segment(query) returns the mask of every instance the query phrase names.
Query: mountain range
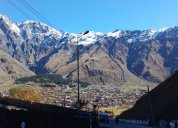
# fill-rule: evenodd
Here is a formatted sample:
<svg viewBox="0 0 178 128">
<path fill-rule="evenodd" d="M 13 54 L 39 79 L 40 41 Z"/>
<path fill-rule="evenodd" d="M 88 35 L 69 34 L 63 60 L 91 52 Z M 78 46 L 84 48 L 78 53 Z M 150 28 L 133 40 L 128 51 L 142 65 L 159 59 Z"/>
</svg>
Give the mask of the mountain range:
<svg viewBox="0 0 178 128">
<path fill-rule="evenodd" d="M 53 73 L 62 75 L 67 78 L 76 79 L 77 77 L 77 61 L 76 43 L 78 38 L 79 42 L 80 58 L 80 79 L 88 82 L 92 84 L 109 84 L 113 85 L 128 84 L 144 84 L 149 82 L 160 83 L 173 73 L 178 68 L 178 26 L 169 27 L 158 30 L 117 30 L 107 33 L 95 32 L 91 31 L 85 35 L 70 33 L 55 29 L 43 23 L 29 20 L 21 23 L 15 23 L 6 16 L 4 15 L 0 15 L 0 47 L 1 51 L 9 55 L 13 60 L 18 61 L 18 64 L 26 66 L 26 71 L 28 75 L 33 75 L 32 71 L 36 73 Z M 17 74 L 16 78 L 22 77 Z"/>
</svg>

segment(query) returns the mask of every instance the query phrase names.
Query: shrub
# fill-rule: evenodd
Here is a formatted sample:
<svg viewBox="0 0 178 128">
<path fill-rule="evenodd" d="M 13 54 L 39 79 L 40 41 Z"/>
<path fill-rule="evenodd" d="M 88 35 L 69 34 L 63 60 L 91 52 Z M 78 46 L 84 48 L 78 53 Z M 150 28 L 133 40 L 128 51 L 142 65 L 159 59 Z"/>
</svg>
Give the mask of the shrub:
<svg viewBox="0 0 178 128">
<path fill-rule="evenodd" d="M 39 90 L 36 89 L 31 87 L 15 87 L 17 88 L 13 88 L 9 90 L 10 92 L 10 97 L 17 99 L 25 100 L 35 102 L 42 102 L 42 97 L 41 99 Z"/>
</svg>

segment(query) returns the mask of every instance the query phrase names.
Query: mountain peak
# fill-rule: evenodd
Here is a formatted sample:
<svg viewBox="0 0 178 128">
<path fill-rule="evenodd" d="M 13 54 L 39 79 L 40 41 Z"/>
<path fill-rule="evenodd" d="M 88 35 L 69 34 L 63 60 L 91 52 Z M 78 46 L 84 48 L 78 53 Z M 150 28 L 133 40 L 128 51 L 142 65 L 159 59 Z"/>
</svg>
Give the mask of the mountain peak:
<svg viewBox="0 0 178 128">
<path fill-rule="evenodd" d="M 71 43 L 74 43 L 74 45 L 76 41 L 77 43 L 77 39 L 78 37 L 79 44 L 86 46 L 86 45 L 90 45 L 94 43 L 99 39 L 104 36 L 104 34 L 100 32 L 88 31 L 90 32 L 85 35 L 75 34 L 71 34 L 69 33 L 70 36 L 67 37 L 71 37 Z"/>
<path fill-rule="evenodd" d="M 53 34 L 53 35 L 61 37 L 64 33 L 65 32 L 56 29 L 47 25 L 47 24 L 41 22 L 29 20 L 26 21 L 18 24 L 19 28 L 21 28 L 23 30 L 30 30 L 34 32 L 35 33 L 46 33 L 44 34 L 49 35 Z"/>
<path fill-rule="evenodd" d="M 0 14 L 0 22 L 2 22 L 2 21 L 7 24 L 12 23 L 12 21 L 5 15 Z"/>
<path fill-rule="evenodd" d="M 23 22 L 22 23 L 22 24 L 31 25 L 31 24 L 34 25 L 38 25 L 49 26 L 47 24 L 40 22 L 31 20 L 27 20 Z"/>
<path fill-rule="evenodd" d="M 173 26 L 169 27 L 165 27 L 158 30 L 156 31 L 161 32 L 170 31 L 174 29 L 177 29 L 178 27 L 178 26 Z"/>
<path fill-rule="evenodd" d="M 0 14 L 0 19 L 9 19 L 6 15 Z"/>
<path fill-rule="evenodd" d="M 14 23 L 5 15 L 0 14 L 0 24 L 4 24 L 6 29 L 9 29 L 13 32 L 17 33 L 19 36 L 20 30 L 19 28 L 18 28 L 16 23 Z"/>
<path fill-rule="evenodd" d="M 112 32 L 107 33 L 108 38 L 109 36 L 118 38 L 125 34 L 125 31 L 117 29 L 118 30 L 116 30 Z"/>
</svg>

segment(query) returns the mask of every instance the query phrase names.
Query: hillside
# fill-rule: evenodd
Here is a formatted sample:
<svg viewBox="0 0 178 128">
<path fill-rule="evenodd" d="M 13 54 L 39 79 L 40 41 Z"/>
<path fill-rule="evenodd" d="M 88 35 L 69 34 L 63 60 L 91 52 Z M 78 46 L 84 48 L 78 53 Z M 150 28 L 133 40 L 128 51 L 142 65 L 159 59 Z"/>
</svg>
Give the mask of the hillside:
<svg viewBox="0 0 178 128">
<path fill-rule="evenodd" d="M 9 80 L 14 80 L 18 78 L 22 78 L 21 77 L 34 75 L 34 73 L 27 68 L 27 67 L 16 60 L 6 53 L 1 50 L 0 51 L 0 84 L 6 83 Z"/>
<path fill-rule="evenodd" d="M 178 69 L 173 75 L 166 80 L 160 84 L 146 95 L 145 95 L 137 101 L 133 108 L 130 109 L 123 113 L 120 117 L 120 118 L 133 119 L 139 119 L 144 120 L 151 119 L 149 120 L 153 123 L 155 123 L 162 119 L 169 120 L 177 119 L 178 117 L 177 115 L 178 111 L 178 100 L 177 102 L 178 94 L 178 87 L 177 82 L 178 84 Z"/>
<path fill-rule="evenodd" d="M 144 84 L 147 82 L 143 80 L 134 75 L 126 68 L 124 64 L 108 55 L 106 47 L 100 41 L 99 43 L 94 45 L 88 46 L 85 48 L 81 48 L 80 65 L 80 78 L 84 81 L 86 81 L 93 84 L 116 84 L 114 85 L 123 84 L 129 84 L 132 80 L 133 84 Z M 44 66 L 45 70 L 55 73 L 59 74 L 63 74 L 65 76 L 73 79 L 77 79 L 77 75 L 76 58 L 71 58 L 75 56 L 75 51 L 71 50 L 76 48 L 74 47 L 66 46 L 62 46 L 56 54 L 52 55 Z M 65 48 L 69 49 L 64 51 L 64 47 Z"/>
</svg>

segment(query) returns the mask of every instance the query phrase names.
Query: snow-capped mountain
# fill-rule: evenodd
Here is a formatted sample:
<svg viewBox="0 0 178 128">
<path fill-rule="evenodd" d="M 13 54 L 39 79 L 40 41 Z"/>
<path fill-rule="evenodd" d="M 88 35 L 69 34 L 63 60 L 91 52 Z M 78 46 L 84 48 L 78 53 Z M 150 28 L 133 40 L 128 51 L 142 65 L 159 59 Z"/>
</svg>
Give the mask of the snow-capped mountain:
<svg viewBox="0 0 178 128">
<path fill-rule="evenodd" d="M 70 33 L 55 29 L 43 23 L 34 21 L 27 21 L 20 23 L 14 23 L 6 16 L 0 14 L 0 48 L 19 61 L 27 66 L 31 69 L 35 69 L 35 71 L 40 73 L 43 72 L 57 73 L 67 77 L 76 78 L 76 42 L 79 41 L 81 66 L 81 79 L 82 79 L 91 83 L 100 84 L 115 84 L 136 81 L 137 84 L 144 79 L 155 82 L 161 82 L 171 74 L 178 66 L 178 28 L 177 26 L 156 30 L 148 29 L 150 30 L 116 30 L 112 32 L 104 33 L 91 31 L 86 35 Z"/>
</svg>

